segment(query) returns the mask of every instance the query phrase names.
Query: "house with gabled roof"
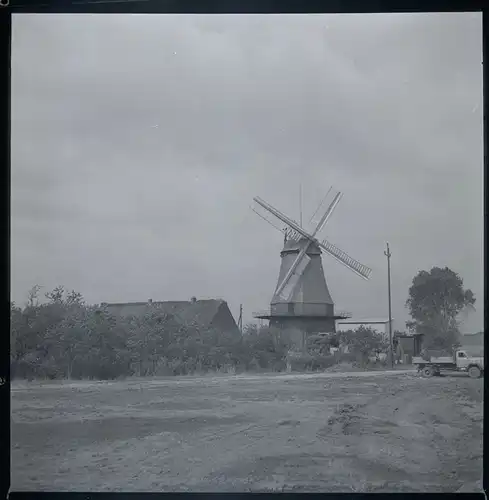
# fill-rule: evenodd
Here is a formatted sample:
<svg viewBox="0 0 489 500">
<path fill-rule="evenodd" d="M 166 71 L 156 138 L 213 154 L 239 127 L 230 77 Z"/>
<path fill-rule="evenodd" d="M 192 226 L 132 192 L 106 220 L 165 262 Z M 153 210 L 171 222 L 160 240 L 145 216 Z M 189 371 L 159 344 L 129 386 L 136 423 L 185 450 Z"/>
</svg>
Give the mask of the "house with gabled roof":
<svg viewBox="0 0 489 500">
<path fill-rule="evenodd" d="M 223 333 L 240 334 L 239 329 L 234 319 L 226 301 L 219 299 L 208 299 L 198 300 L 194 297 L 189 301 L 157 301 L 149 300 L 145 302 L 105 303 L 102 304 L 110 313 L 125 316 L 141 315 L 150 310 L 156 310 L 166 315 L 170 315 L 175 321 L 183 325 L 195 324 L 205 328 L 212 328 Z"/>
</svg>

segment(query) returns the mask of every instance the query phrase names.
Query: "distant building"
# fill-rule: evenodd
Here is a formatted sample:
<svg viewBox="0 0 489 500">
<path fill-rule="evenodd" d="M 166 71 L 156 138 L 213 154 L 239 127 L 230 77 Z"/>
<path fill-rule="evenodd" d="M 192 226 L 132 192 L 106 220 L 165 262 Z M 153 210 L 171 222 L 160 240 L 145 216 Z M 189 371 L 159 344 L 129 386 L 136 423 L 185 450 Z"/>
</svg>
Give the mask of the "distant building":
<svg viewBox="0 0 489 500">
<path fill-rule="evenodd" d="M 479 333 L 461 335 L 460 342 L 463 348 L 469 348 L 473 347 L 482 349 L 484 346 L 484 332 L 477 332 Z"/>
<path fill-rule="evenodd" d="M 205 328 L 213 328 L 221 332 L 240 334 L 239 329 L 233 317 L 227 304 L 224 300 L 218 299 L 199 300 L 193 298 L 189 301 L 163 301 L 155 302 L 150 299 L 146 302 L 108 303 L 101 304 L 106 307 L 108 311 L 114 314 L 125 316 L 142 314 L 151 309 L 158 310 L 165 314 L 171 315 L 176 322 L 182 324 L 189 324 L 193 323 Z"/>
<path fill-rule="evenodd" d="M 393 339 L 395 356 L 399 362 L 407 364 L 411 364 L 413 357 L 419 355 L 422 349 L 423 334 L 410 334 L 402 333 L 400 334 L 396 334 Z"/>
<path fill-rule="evenodd" d="M 368 319 L 364 320 L 346 319 L 338 320 L 336 323 L 336 331 L 338 332 L 350 330 L 355 330 L 360 327 L 369 328 L 382 335 L 388 340 L 389 334 L 389 320 L 384 318 L 385 319 Z M 392 320 L 392 334 L 394 331 L 394 320 Z"/>
</svg>

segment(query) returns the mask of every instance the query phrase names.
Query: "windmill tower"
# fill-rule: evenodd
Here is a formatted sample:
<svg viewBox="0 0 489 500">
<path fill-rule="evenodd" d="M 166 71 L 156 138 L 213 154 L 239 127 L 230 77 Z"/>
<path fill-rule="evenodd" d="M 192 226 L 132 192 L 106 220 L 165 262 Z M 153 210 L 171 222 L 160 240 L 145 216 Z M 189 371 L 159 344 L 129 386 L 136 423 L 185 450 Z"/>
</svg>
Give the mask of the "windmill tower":
<svg viewBox="0 0 489 500">
<path fill-rule="evenodd" d="M 328 332 L 335 332 L 335 320 L 349 317 L 348 313 L 335 313 L 334 306 L 326 281 L 320 255 L 324 252 L 365 280 L 370 279 L 371 269 L 352 258 L 327 240 L 318 241 L 317 235 L 324 227 L 342 197 L 340 192 L 336 193 L 323 215 L 318 220 L 314 219 L 328 196 L 331 188 L 311 219 L 314 226 L 311 231 L 306 230 L 299 224 L 258 197 L 253 198 L 257 205 L 286 226 L 282 229 L 253 208 L 258 215 L 284 234 L 284 246 L 281 252 L 281 263 L 277 285 L 268 311 L 253 314 L 257 318 L 269 320 L 271 326 L 276 326 L 283 330 L 293 330 L 302 332 L 302 344 L 307 333 Z"/>
</svg>

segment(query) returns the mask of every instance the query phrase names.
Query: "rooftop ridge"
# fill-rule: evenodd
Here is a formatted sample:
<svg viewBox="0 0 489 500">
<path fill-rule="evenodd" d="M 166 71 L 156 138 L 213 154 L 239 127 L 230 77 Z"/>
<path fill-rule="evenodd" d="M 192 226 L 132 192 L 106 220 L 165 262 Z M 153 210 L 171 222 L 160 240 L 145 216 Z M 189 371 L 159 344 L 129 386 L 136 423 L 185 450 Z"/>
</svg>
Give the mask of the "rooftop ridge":
<svg viewBox="0 0 489 500">
<path fill-rule="evenodd" d="M 136 316 L 151 313 L 172 315 L 176 321 L 186 323 L 195 323 L 203 325 L 210 325 L 218 313 L 225 307 L 229 308 L 226 301 L 222 299 L 210 298 L 210 299 L 179 301 L 155 301 L 151 299 L 144 302 L 102 303 L 101 307 L 106 307 L 110 313 L 121 314 L 127 316 Z"/>
<path fill-rule="evenodd" d="M 390 319 L 386 318 L 382 318 L 362 319 L 349 318 L 344 320 L 339 320 L 339 322 L 344 323 L 350 324 L 373 323 L 371 324 L 380 323 L 388 323 Z M 394 318 L 390 318 L 393 320 L 394 322 Z"/>
<path fill-rule="evenodd" d="M 125 302 L 101 302 L 101 304 L 111 306 L 135 305 L 164 304 L 188 304 L 193 302 L 190 300 L 167 300 L 157 301 L 154 300 L 150 301 Z M 196 301 L 197 303 L 210 302 L 227 302 L 223 299 L 219 298 L 211 298 L 207 299 L 197 299 Z"/>
</svg>

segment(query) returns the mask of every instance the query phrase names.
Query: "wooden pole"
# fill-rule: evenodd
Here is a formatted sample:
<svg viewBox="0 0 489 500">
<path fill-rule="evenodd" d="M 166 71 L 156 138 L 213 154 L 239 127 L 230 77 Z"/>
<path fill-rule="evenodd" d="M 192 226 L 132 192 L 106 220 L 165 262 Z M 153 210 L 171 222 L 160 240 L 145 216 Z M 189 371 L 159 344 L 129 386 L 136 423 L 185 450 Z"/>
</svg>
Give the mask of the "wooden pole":
<svg viewBox="0 0 489 500">
<path fill-rule="evenodd" d="M 243 333 L 242 316 L 242 304 L 240 304 L 240 309 L 238 322 L 238 326 L 241 334 Z"/>
<path fill-rule="evenodd" d="M 388 303 L 389 325 L 389 343 L 391 363 L 391 367 L 394 367 L 393 351 L 392 338 L 392 324 L 391 301 L 391 284 L 390 263 L 391 253 L 389 247 L 389 243 L 387 243 L 387 248 L 384 252 L 387 258 L 388 270 Z"/>
</svg>

